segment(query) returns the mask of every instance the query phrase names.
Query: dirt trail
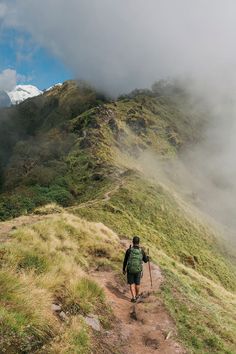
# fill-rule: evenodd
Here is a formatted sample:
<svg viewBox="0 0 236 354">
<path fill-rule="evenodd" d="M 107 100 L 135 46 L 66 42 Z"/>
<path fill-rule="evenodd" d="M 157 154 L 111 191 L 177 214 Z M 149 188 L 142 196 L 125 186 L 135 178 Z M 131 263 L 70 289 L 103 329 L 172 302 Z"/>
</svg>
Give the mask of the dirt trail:
<svg viewBox="0 0 236 354">
<path fill-rule="evenodd" d="M 104 289 L 107 299 L 113 310 L 115 317 L 114 321 L 115 325 L 113 330 L 109 332 L 106 342 L 108 344 L 112 342 L 114 350 L 109 353 L 134 354 L 152 354 L 156 353 L 165 354 L 183 354 L 188 352 L 176 341 L 176 329 L 174 324 L 167 312 L 162 302 L 155 293 L 157 293 L 163 280 L 159 267 L 151 263 L 153 279 L 153 287 L 151 290 L 148 265 L 144 265 L 144 273 L 141 290 L 142 296 L 139 302 L 134 305 L 130 302 L 130 296 L 128 286 L 121 286 L 115 276 L 112 272 L 106 272 L 98 271 L 93 274 L 94 278 Z"/>
<path fill-rule="evenodd" d="M 22 226 L 31 225 L 40 221 L 47 218 L 49 218 L 54 214 L 42 215 L 38 215 L 31 214 L 27 215 L 21 216 L 20 217 L 3 222 L 0 222 L 0 242 L 5 242 L 10 240 L 10 232 L 17 228 Z M 108 202 L 111 198 L 113 194 L 115 194 L 124 183 L 124 180 L 120 180 L 116 187 L 108 191 L 103 195 L 102 199 L 94 199 L 94 200 L 79 204 L 76 208 L 83 208 L 91 206 L 97 204 L 101 202 Z M 74 208 L 74 206 L 72 207 L 68 207 L 67 210 L 69 211 Z"/>
<path fill-rule="evenodd" d="M 153 287 L 151 290 L 148 265 L 144 265 L 144 275 L 142 279 L 141 291 L 142 295 L 140 301 L 134 305 L 130 302 L 130 296 L 128 286 L 122 286 L 120 281 L 113 272 L 105 271 L 94 271 L 91 275 L 104 289 L 108 302 L 111 306 L 114 314 L 114 329 L 107 331 L 105 336 L 101 335 L 101 345 L 99 353 L 120 354 L 186 354 L 186 350 L 178 343 L 176 339 L 177 335 L 175 326 L 158 295 L 163 278 L 159 267 L 151 263 L 153 282 Z M 22 226 L 36 223 L 46 218 L 50 218 L 52 214 L 49 215 L 36 215 L 22 216 L 13 220 L 0 223 L 0 242 L 5 242 L 10 240 L 10 231 Z M 120 183 L 113 189 L 105 193 L 101 201 L 95 200 L 90 203 L 94 203 L 102 201 L 108 202 L 111 197 L 122 185 L 124 181 L 120 181 Z M 124 247 L 127 247 L 127 241 L 122 241 Z M 89 202 L 83 205 L 89 205 Z"/>
<path fill-rule="evenodd" d="M 122 180 L 120 180 L 116 187 L 106 192 L 101 199 L 98 198 L 93 200 L 82 203 L 76 206 L 76 209 L 79 209 L 92 206 L 98 204 L 102 202 L 107 202 L 111 199 L 112 195 L 116 193 L 122 186 L 124 183 L 124 179 Z M 72 208 L 74 208 L 73 206 Z M 70 209 L 69 207 L 68 209 Z"/>
<path fill-rule="evenodd" d="M 55 214 L 42 215 L 38 215 L 30 214 L 29 215 L 25 215 L 18 217 L 17 218 L 8 220 L 9 221 L 0 222 L 0 242 L 5 242 L 10 241 L 11 237 L 10 236 L 10 232 L 19 227 L 24 226 L 31 225 L 45 219 L 50 218 L 50 217 Z M 116 193 L 123 184 L 124 182 L 122 179 L 117 186 L 111 190 L 106 192 L 103 196 L 102 199 L 97 199 L 83 203 L 79 204 L 76 208 L 83 208 L 91 206 L 97 204 L 101 202 L 107 202 L 111 199 L 112 195 Z M 66 209 L 69 211 L 75 207 L 73 206 Z"/>
</svg>

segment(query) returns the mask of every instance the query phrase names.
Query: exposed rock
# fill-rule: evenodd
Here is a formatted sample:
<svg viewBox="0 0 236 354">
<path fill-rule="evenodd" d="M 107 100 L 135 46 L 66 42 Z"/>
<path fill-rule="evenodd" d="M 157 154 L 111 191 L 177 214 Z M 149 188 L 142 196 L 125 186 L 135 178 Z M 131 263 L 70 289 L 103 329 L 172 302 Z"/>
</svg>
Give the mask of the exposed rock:
<svg viewBox="0 0 236 354">
<path fill-rule="evenodd" d="M 59 314 L 60 319 L 63 321 L 67 322 L 69 319 L 65 312 L 61 311 Z"/>
<path fill-rule="evenodd" d="M 131 116 L 127 118 L 127 123 L 132 130 L 137 134 L 141 134 L 141 133 L 145 134 L 146 132 L 147 124 L 144 118 L 142 117 L 135 117 Z"/>
<path fill-rule="evenodd" d="M 89 315 L 85 317 L 84 318 L 84 319 L 87 324 L 88 325 L 96 331 L 101 331 L 101 326 L 100 322 L 98 318 L 98 316 L 92 314 L 90 315 Z"/>
<path fill-rule="evenodd" d="M 52 311 L 57 312 L 61 311 L 61 305 L 53 304 L 51 306 Z"/>
</svg>

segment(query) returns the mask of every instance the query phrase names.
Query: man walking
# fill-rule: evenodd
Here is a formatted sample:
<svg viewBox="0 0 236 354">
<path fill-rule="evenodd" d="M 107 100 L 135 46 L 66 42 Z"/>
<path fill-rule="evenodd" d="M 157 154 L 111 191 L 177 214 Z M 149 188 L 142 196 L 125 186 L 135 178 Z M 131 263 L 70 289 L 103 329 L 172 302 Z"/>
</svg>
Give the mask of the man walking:
<svg viewBox="0 0 236 354">
<path fill-rule="evenodd" d="M 127 281 L 130 286 L 131 295 L 132 297 L 131 302 L 136 302 L 139 296 L 141 276 L 142 276 L 142 264 L 143 262 L 147 263 L 149 261 L 149 257 L 147 256 L 142 248 L 140 248 L 140 239 L 138 236 L 134 236 L 133 239 L 133 246 L 128 249 L 127 250 L 125 254 L 123 265 L 123 273 L 125 276 L 126 272 L 126 268 L 127 270 Z"/>
</svg>

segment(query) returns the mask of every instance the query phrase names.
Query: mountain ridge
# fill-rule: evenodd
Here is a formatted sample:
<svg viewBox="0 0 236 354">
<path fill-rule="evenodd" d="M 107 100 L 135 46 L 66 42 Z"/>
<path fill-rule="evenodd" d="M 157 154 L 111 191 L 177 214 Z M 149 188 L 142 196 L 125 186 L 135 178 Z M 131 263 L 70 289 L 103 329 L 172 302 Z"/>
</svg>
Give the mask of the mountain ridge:
<svg viewBox="0 0 236 354">
<path fill-rule="evenodd" d="M 80 292 L 84 290 L 84 279 L 78 286 L 74 284 L 75 278 L 81 279 L 81 275 L 73 276 L 75 271 L 90 272 L 93 268 L 104 269 L 120 274 L 122 255 L 120 239 L 131 239 L 134 234 L 138 234 L 146 247 L 150 248 L 153 261 L 160 265 L 164 280 L 159 294 L 176 324 L 179 341 L 192 353 L 233 353 L 236 345 L 234 333 L 236 327 L 235 316 L 236 264 L 222 245 L 218 229 L 211 227 L 201 215 L 187 210 L 195 200 L 193 196 L 184 199 L 174 182 L 168 184 L 168 178 L 159 162 L 155 178 L 147 171 L 148 155 L 154 153 L 163 164 L 176 159 L 183 149 L 201 141 L 205 118 L 201 111 L 199 115 L 189 109 L 188 97 L 183 90 L 177 90 L 168 83 L 168 87 L 157 86 L 157 91 L 136 91 L 113 102 L 86 84 L 68 81 L 61 86 L 9 109 L 1 110 L 0 132 L 1 170 L 0 216 L 5 222 L 1 225 L 6 243 L 1 246 L 0 259 L 7 272 L 13 269 L 13 275 L 21 285 L 30 277 L 34 288 L 39 291 L 39 281 L 47 295 L 62 303 L 64 308 L 73 314 L 76 328 L 88 339 L 94 337 L 82 326 L 80 331 L 78 321 L 85 308 Z M 98 316 L 102 316 L 104 326 L 109 325 L 109 313 L 100 312 L 100 305 L 104 301 L 97 287 L 89 283 L 98 295 L 98 308 L 94 305 L 95 297 L 87 293 L 88 301 Z M 37 337 L 34 333 L 32 344 L 31 352 L 40 351 L 43 346 L 56 348 L 52 333 L 41 337 L 37 346 Z M 23 214 L 37 222 L 25 226 L 10 219 Z M 72 346 L 73 328 L 69 323 L 66 342 Z M 62 344 L 65 340 L 62 335 L 59 340 L 60 353 L 64 353 Z M 59 260 L 63 260 L 63 274 L 58 273 Z M 17 302 L 12 298 L 11 303 L 17 317 Z M 21 342 L 23 352 L 25 345 L 17 331 L 17 337 Z M 8 336 L 12 328 L 10 323 L 6 330 Z M 29 310 L 34 300 L 29 297 Z M 48 315 L 40 317 L 43 324 Z M 114 244 L 108 243 L 107 234 L 111 239 Z M 84 348 L 80 340 L 77 348 Z M 65 273 L 68 283 L 62 279 Z M 27 338 L 27 328 L 23 332 Z M 74 271 L 70 274 L 71 266 Z"/>
</svg>

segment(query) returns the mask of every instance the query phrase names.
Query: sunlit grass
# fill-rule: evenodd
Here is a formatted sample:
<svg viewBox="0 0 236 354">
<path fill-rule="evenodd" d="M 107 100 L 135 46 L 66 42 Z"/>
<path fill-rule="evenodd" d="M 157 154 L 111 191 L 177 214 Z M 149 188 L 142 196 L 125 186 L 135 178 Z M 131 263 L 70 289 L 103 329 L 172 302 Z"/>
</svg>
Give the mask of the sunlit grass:
<svg viewBox="0 0 236 354">
<path fill-rule="evenodd" d="M 101 223 L 90 223 L 75 216 L 65 213 L 50 216 L 51 217 L 29 226 L 22 227 L 12 232 L 10 241 L 0 246 L 0 263 L 2 267 L 0 274 L 0 294 L 1 332 L 0 349 L 7 352 L 12 348 L 17 348 L 18 353 L 33 352 L 44 346 L 51 353 L 87 353 L 90 347 L 89 331 L 81 321 L 81 316 L 91 313 L 102 315 L 105 323 L 109 322 L 110 311 L 105 304 L 105 296 L 100 286 L 86 275 L 87 270 L 101 266 L 101 262 L 107 263 L 112 269 L 119 260 L 117 253 L 120 249 L 119 240 L 115 234 Z M 72 320 L 64 330 L 65 334 L 61 332 L 63 324 L 50 308 L 54 302 L 61 304 L 63 310 Z M 68 343 L 63 344 L 66 336 Z"/>
</svg>

